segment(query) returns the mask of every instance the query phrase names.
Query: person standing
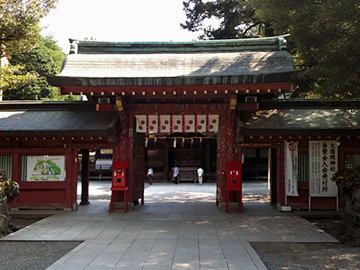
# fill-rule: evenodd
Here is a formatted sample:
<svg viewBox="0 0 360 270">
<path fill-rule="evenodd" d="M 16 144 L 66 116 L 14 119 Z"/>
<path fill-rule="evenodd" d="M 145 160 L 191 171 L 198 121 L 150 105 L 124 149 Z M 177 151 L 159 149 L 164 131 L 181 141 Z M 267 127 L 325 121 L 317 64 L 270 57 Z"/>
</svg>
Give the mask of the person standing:
<svg viewBox="0 0 360 270">
<path fill-rule="evenodd" d="M 199 167 L 197 171 L 199 182 L 200 185 L 202 185 L 203 179 L 204 170 L 203 169 Z"/>
<path fill-rule="evenodd" d="M 179 169 L 180 168 L 176 167 L 175 166 L 173 174 L 174 178 L 175 184 L 178 184 L 179 170 Z"/>
<path fill-rule="evenodd" d="M 152 185 L 153 175 L 153 169 L 151 168 L 149 168 L 147 173 L 148 181 L 149 185 Z"/>
</svg>

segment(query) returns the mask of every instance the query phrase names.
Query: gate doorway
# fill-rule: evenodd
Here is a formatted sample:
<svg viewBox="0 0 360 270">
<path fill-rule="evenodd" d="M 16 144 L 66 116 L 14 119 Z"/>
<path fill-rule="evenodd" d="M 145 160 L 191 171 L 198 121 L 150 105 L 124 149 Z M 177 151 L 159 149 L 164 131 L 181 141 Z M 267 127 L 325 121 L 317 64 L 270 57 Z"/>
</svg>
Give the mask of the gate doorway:
<svg viewBox="0 0 360 270">
<path fill-rule="evenodd" d="M 244 199 L 249 200 L 269 200 L 270 204 L 275 204 L 277 200 L 276 201 L 277 174 L 276 165 L 277 167 L 276 149 L 272 148 L 256 147 L 256 144 L 247 148 L 242 148 L 243 159 L 242 172 L 242 181 L 249 189 L 246 194 L 243 192 Z"/>
<path fill-rule="evenodd" d="M 154 172 L 153 182 L 173 182 L 173 167 L 179 167 L 179 179 L 180 183 L 198 183 L 197 169 L 201 167 L 204 171 L 203 183 L 216 183 L 217 151 L 217 135 L 207 134 L 208 135 L 198 134 L 175 134 L 175 133 L 168 136 L 159 136 L 149 135 L 145 137 L 145 159 L 146 169 L 152 168 Z"/>
<path fill-rule="evenodd" d="M 92 148 L 90 149 L 78 149 L 78 155 L 77 159 L 78 163 L 77 174 L 78 183 L 81 188 L 76 192 L 79 193 L 80 191 L 80 205 L 86 205 L 90 204 L 89 195 L 89 189 L 90 181 L 99 181 L 111 183 L 112 177 L 112 171 L 110 168 L 112 164 L 113 158 L 113 148 L 105 149 Z"/>
</svg>

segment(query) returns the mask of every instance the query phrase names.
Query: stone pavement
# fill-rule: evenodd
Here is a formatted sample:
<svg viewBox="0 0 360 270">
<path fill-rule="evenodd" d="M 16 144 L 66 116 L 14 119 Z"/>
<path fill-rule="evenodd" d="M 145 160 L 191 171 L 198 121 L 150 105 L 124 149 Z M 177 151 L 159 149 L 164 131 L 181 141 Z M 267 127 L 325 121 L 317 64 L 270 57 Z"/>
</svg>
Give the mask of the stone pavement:
<svg viewBox="0 0 360 270">
<path fill-rule="evenodd" d="M 338 242 L 336 240 L 307 221 L 291 213 L 280 213 L 265 200 L 244 201 L 244 214 L 237 212 L 226 213 L 218 211 L 215 201 L 216 185 L 212 183 L 197 184 L 191 183 L 181 183 L 177 185 L 170 183 L 155 183 L 145 189 L 145 205 L 137 205 L 134 210 L 124 214 L 123 211 L 108 212 L 110 193 L 110 182 L 91 182 L 90 191 L 90 205 L 80 206 L 78 211 L 65 211 L 42 220 L 2 239 L 3 240 L 35 240 L 39 241 L 80 240 L 85 241 L 47 269 L 50 270 L 70 269 L 103 270 L 112 269 L 116 270 L 125 269 L 202 269 L 267 269 L 249 243 L 250 242 Z M 243 184 L 243 194 L 248 198 L 257 198 L 257 194 L 266 192 L 266 184 L 254 183 Z"/>
</svg>

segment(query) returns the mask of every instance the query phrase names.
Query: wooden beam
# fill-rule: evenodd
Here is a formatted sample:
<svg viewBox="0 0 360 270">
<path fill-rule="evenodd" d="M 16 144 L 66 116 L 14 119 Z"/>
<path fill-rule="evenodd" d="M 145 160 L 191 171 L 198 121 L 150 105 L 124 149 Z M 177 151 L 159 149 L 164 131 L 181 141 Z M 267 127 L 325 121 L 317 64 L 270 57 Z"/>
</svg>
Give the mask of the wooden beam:
<svg viewBox="0 0 360 270">
<path fill-rule="evenodd" d="M 279 92 L 283 93 L 292 91 L 293 86 L 291 82 L 279 82 L 277 83 L 266 83 L 244 84 L 235 84 L 213 85 L 184 85 L 162 86 L 113 86 L 115 87 L 107 86 L 62 86 L 60 89 L 62 94 L 68 94 L 72 93 L 78 96 L 81 92 L 86 94 L 87 93 L 93 95 L 118 95 L 149 96 L 153 96 L 159 94 L 163 96 L 173 95 L 176 91 L 176 96 L 189 95 L 208 95 L 215 94 L 213 95 L 223 94 L 228 95 L 245 93 L 248 94 L 274 93 L 278 94 Z"/>
</svg>

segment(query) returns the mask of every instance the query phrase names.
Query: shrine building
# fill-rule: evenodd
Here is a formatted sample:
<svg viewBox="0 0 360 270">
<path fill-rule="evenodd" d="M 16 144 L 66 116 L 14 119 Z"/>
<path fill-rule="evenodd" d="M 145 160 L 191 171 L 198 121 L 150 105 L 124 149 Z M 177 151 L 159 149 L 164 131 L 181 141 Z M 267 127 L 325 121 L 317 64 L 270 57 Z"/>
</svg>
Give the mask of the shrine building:
<svg viewBox="0 0 360 270">
<path fill-rule="evenodd" d="M 77 185 L 79 170 L 82 181 L 81 204 L 88 204 L 89 166 L 92 152 L 97 152 L 98 166 L 121 164 L 125 191 L 114 196 L 115 202 L 130 210 L 140 201 L 144 204 L 144 186 L 147 168 L 153 168 L 156 181 L 173 182 L 173 167 L 179 167 L 179 182 L 197 182 L 196 170 L 200 167 L 205 171 L 204 182 L 216 182 L 216 203 L 221 211 L 227 210 L 228 204 L 236 205 L 241 203 L 241 189 L 229 193 L 234 171 L 240 171 L 240 179 L 267 179 L 270 202 L 276 205 L 279 211 L 302 210 L 337 210 L 342 205 L 340 193 L 331 177 L 338 169 L 360 166 L 360 106 L 355 102 L 344 102 L 329 100 L 306 100 L 286 99 L 293 90 L 294 61 L 290 53 L 286 51 L 286 40 L 284 36 L 267 38 L 178 42 L 114 42 L 71 40 L 70 53 L 64 61 L 61 73 L 47 78 L 49 83 L 59 88 L 59 93 L 86 96 L 86 101 L 66 102 L 0 102 L 0 168 L 7 170 L 9 178 L 20 183 L 20 194 L 9 206 L 15 209 L 77 209 Z"/>
</svg>

